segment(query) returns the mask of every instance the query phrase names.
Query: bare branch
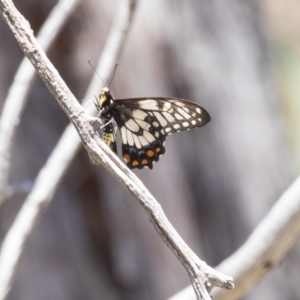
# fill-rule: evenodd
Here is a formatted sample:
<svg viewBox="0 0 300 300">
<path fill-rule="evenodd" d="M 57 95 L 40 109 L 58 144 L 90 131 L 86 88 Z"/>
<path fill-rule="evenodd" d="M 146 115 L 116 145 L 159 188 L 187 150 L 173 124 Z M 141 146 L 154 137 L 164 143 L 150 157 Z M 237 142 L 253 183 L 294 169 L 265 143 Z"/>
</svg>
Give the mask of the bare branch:
<svg viewBox="0 0 300 300">
<path fill-rule="evenodd" d="M 17 71 L 5 102 L 0 121 L 0 205 L 5 199 L 5 192 L 9 170 L 11 148 L 14 135 L 22 113 L 27 101 L 27 97 L 35 76 L 35 70 L 27 58 L 24 58 Z M 38 34 L 37 39 L 40 46 L 46 51 L 50 48 L 67 20 L 74 10 L 79 0 L 60 0 L 54 8 L 45 22 Z"/>
<path fill-rule="evenodd" d="M 60 183 L 71 162 L 82 145 L 79 137 L 73 125 L 69 125 L 65 131 L 45 165 L 41 170 L 37 177 L 31 192 L 26 199 L 17 217 L 3 242 L 0 254 L 0 299 L 4 299 L 9 291 L 17 265 L 24 248 L 25 244 L 37 221 L 42 212 L 47 206 Z M 100 60 L 98 65 L 98 69 L 104 79 L 108 79 L 121 50 L 130 26 L 135 6 L 135 0 L 123 0 L 120 5 L 116 19 Z M 20 71 L 16 77 L 15 82 L 24 81 L 29 77 L 30 69 L 35 70 L 26 58 L 27 62 L 23 62 Z M 96 93 L 100 88 L 97 76 L 95 75 L 87 91 L 87 96 Z M 8 127 L 7 132 L 1 135 L 10 140 L 13 134 L 13 129 L 8 125 L 15 126 L 7 122 L 4 122 Z M 15 95 L 18 90 L 18 84 L 9 97 L 9 104 L 14 98 L 18 99 L 23 97 L 22 93 Z M 2 172 L 7 172 L 8 166 L 4 166 L 0 164 L 0 171 L 3 166 Z M 3 148 L 8 149 L 11 143 L 9 140 Z M 12 105 L 22 106 L 24 102 Z M 16 116 L 22 113 L 14 111 Z M 25 79 L 23 78 L 24 72 L 27 74 Z M 13 120 L 14 114 L 9 117 Z M 31 65 L 25 67 L 22 66 L 27 64 Z M 52 178 L 51 182 L 48 178 Z M 2 181 L 6 183 L 6 179 Z"/>
<path fill-rule="evenodd" d="M 198 299 L 211 299 L 209 293 L 214 286 L 218 286 L 226 288 L 233 288 L 232 278 L 218 273 L 201 261 L 184 242 L 166 218 L 159 204 L 141 182 L 110 150 L 107 146 L 94 132 L 89 123 L 89 119 L 45 55 L 40 49 L 33 36 L 28 25 L 9 0 L 0 0 L 0 8 L 5 19 L 11 28 L 23 51 L 30 60 L 47 86 L 76 128 L 93 163 L 104 166 L 137 200 L 146 211 L 159 234 L 165 242 L 185 267 L 190 277 Z M 48 172 L 53 172 L 52 165 L 58 173 L 54 177 L 58 178 L 64 174 L 66 169 L 58 165 L 53 165 L 53 159 L 68 160 L 64 151 L 57 153 L 58 146 L 55 152 L 47 162 L 45 167 L 40 173 L 30 194 L 3 244 L 0 255 L 0 299 L 4 298 L 8 290 L 16 264 L 19 258 L 25 242 L 41 212 L 52 196 L 56 186 L 54 180 L 46 187 L 41 183 L 49 180 Z M 135 1 L 128 2 L 131 6 Z M 72 145 L 74 149 L 79 147 Z M 10 250 L 14 246 L 14 251 Z M 66 133 L 71 135 L 70 131 Z"/>
<path fill-rule="evenodd" d="M 254 231 L 242 247 L 240 248 L 232 255 L 220 264 L 217 268 L 221 271 L 230 270 L 237 280 L 237 288 L 235 292 L 225 294 L 218 292 L 215 299 L 231 299 L 229 300 L 239 299 L 263 277 L 277 266 L 297 240 L 300 234 L 300 176 L 294 182 L 284 193 L 276 203 L 265 218 Z"/>
<path fill-rule="evenodd" d="M 276 203 L 261 223 L 257 227 L 245 243 L 232 255 L 220 264 L 217 269 L 222 272 L 230 272 L 235 279 L 236 288 L 230 292 L 226 292 L 219 290 L 214 293 L 214 299 L 223 300 L 232 300 L 239 299 L 268 273 L 276 267 L 284 257 L 289 249 L 294 245 L 300 234 L 300 177 L 298 177 L 290 187 L 285 192 Z M 177 300 L 181 299 L 194 300 L 195 298 L 191 285 L 168 300 Z"/>
<path fill-rule="evenodd" d="M 188 272 L 197 297 L 197 299 L 211 299 L 209 293 L 212 288 L 216 286 L 228 289 L 232 289 L 234 287 L 232 278 L 215 271 L 204 262 L 200 260 L 192 250 L 188 247 L 168 220 L 163 211 L 160 205 L 134 173 L 131 172 L 119 159 L 116 155 L 114 155 L 104 142 L 94 135 L 92 139 L 88 139 L 85 146 L 93 163 L 99 165 L 103 165 L 122 185 L 126 189 L 131 193 L 148 214 L 152 223 L 163 240 L 176 256 Z"/>
<path fill-rule="evenodd" d="M 104 48 L 101 56 L 96 68 L 97 72 L 102 75 L 101 76 L 104 81 L 107 82 L 111 75 L 115 65 L 123 48 L 124 42 L 133 19 L 135 9 L 137 4 L 137 0 L 121 0 L 116 18 L 107 41 Z M 91 83 L 87 90 L 86 97 L 99 92 L 99 78 L 95 75 L 92 79 Z"/>
</svg>

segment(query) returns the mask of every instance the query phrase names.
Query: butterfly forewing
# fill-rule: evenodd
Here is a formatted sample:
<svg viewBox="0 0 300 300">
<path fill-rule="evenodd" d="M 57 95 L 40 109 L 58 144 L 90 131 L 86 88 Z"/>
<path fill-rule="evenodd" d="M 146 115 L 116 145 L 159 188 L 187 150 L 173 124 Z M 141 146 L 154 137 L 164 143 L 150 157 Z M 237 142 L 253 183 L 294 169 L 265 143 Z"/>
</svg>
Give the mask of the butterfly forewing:
<svg viewBox="0 0 300 300">
<path fill-rule="evenodd" d="M 123 157 L 127 164 L 131 168 L 142 168 L 146 166 L 152 169 L 153 163 L 159 160 L 159 156 L 165 153 L 165 149 L 164 144 L 166 135 L 179 131 L 187 130 L 193 128 L 202 126 L 210 121 L 210 116 L 204 109 L 196 104 L 181 99 L 171 98 L 140 98 L 136 99 L 131 99 L 117 100 L 114 105 L 115 110 L 119 113 L 114 113 L 114 118 L 120 130 L 122 141 L 122 147 Z"/>
</svg>

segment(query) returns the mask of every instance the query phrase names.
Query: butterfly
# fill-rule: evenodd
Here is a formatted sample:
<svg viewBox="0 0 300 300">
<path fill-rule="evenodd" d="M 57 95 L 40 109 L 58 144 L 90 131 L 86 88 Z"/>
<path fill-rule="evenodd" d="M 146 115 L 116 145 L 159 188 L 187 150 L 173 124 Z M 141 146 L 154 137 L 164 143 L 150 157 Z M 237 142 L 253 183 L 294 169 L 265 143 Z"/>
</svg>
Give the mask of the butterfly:
<svg viewBox="0 0 300 300">
<path fill-rule="evenodd" d="M 141 169 L 145 167 L 153 169 L 153 163 L 158 161 L 160 156 L 165 153 L 165 142 L 166 136 L 175 132 L 187 130 L 205 125 L 211 120 L 210 116 L 206 110 L 200 106 L 192 102 L 186 100 L 175 98 L 152 97 L 129 99 L 121 99 L 115 100 L 108 87 L 104 87 L 101 91 L 100 96 L 94 104 L 99 112 L 97 116 L 104 120 L 103 131 L 103 140 L 115 154 L 117 154 L 116 135 L 117 127 L 119 130 L 122 141 L 122 156 L 127 165 L 131 169 Z"/>
</svg>

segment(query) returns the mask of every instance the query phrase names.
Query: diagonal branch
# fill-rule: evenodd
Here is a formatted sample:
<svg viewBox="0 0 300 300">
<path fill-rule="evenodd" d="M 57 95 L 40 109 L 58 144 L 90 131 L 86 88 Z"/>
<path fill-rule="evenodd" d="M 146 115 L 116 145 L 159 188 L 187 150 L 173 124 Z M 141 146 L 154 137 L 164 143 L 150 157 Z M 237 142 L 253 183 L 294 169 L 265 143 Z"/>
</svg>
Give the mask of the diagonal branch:
<svg viewBox="0 0 300 300">
<path fill-rule="evenodd" d="M 237 251 L 224 261 L 216 268 L 222 272 L 229 272 L 234 276 L 236 286 L 234 290 L 226 293 L 221 290 L 214 292 L 214 299 L 223 300 L 232 300 L 239 299 L 265 276 L 279 264 L 289 250 L 299 238 L 300 232 L 300 176 L 294 182 L 283 194 L 275 204 L 267 215 L 257 227 L 245 243 Z M 168 300 L 178 300 L 182 299 L 191 300 L 195 299 L 191 285 Z"/>
<path fill-rule="evenodd" d="M 197 257 L 181 238 L 167 219 L 158 203 L 142 183 L 110 150 L 103 141 L 98 138 L 89 123 L 89 117 L 83 110 L 65 84 L 51 63 L 42 51 L 33 36 L 28 24 L 18 12 L 10 0 L 0 0 L 0 9 L 3 17 L 10 27 L 22 49 L 34 66 L 38 73 L 71 121 L 79 134 L 85 147 L 88 152 L 93 163 L 104 166 L 136 199 L 146 211 L 161 237 L 185 267 L 190 277 L 198 299 L 210 299 L 209 291 L 215 286 L 226 288 L 233 288 L 232 278 L 221 274 L 212 269 Z M 33 188 L 3 244 L 0 255 L 0 299 L 4 298 L 7 293 L 11 277 L 7 278 L 5 271 L 7 267 L 13 270 L 20 256 L 19 250 L 14 251 L 12 259 L 5 259 L 6 255 L 10 258 L 11 244 L 17 245 L 21 250 L 27 237 L 30 233 L 42 208 L 48 203 L 56 188 L 54 182 L 50 183 L 45 190 L 40 182 L 48 180 L 48 174 L 55 158 L 67 160 L 71 158 L 65 154 L 65 150 L 61 153 L 57 153 L 58 146 L 47 163 L 45 167 L 40 173 Z M 56 178 L 63 176 L 66 169 L 56 165 Z M 133 8 L 135 1 L 127 1 L 123 0 L 129 8 Z M 74 136 L 75 132 L 68 129 L 64 135 Z M 28 214 L 32 222 L 25 222 Z M 72 149 L 79 149 L 74 144 Z"/>
<path fill-rule="evenodd" d="M 5 189 L 6 187 L 10 164 L 10 156 L 13 139 L 22 113 L 27 102 L 27 97 L 35 77 L 35 70 L 27 58 L 24 58 L 17 71 L 4 104 L 0 121 L 0 205 L 5 199 Z M 66 22 L 74 10 L 79 1 L 80 0 L 60 0 L 56 5 L 45 22 L 38 34 L 37 37 L 38 42 L 45 52 L 50 48 Z"/>
<path fill-rule="evenodd" d="M 18 263 L 26 242 L 43 210 L 47 207 L 60 183 L 65 173 L 82 144 L 78 135 L 74 128 L 71 124 L 66 129 L 51 155 L 44 166 L 39 173 L 31 190 L 6 237 L 3 242 L 0 254 L 0 300 L 4 299 L 9 291 Z M 120 5 L 111 33 L 105 46 L 97 68 L 99 73 L 101 73 L 104 80 L 108 79 L 125 41 L 126 36 L 130 26 L 135 6 L 135 0 L 123 0 Z M 96 73 L 87 91 L 87 96 L 96 93 L 100 88 Z M 33 71 L 32 65 L 28 62 Z"/>
<path fill-rule="evenodd" d="M 246 242 L 237 251 L 224 261 L 217 267 L 221 271 L 230 270 L 236 276 L 238 288 L 233 293 L 223 294 L 219 290 L 215 298 L 225 300 L 229 299 L 232 300 L 239 299 L 266 275 L 278 265 L 298 239 L 300 235 L 300 176 L 292 184 L 283 194 L 275 204 L 267 215 L 250 236 Z"/>
</svg>

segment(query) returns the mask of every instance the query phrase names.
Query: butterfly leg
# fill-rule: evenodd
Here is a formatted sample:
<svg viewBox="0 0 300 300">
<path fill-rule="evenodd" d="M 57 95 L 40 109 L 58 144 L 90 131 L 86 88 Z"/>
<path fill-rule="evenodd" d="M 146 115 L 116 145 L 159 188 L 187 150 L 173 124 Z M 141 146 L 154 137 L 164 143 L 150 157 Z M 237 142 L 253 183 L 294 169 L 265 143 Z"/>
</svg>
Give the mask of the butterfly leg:
<svg viewBox="0 0 300 300">
<path fill-rule="evenodd" d="M 111 120 L 107 122 L 99 128 L 101 128 L 101 129 L 106 127 L 111 124 L 112 126 L 112 118 Z"/>
<path fill-rule="evenodd" d="M 97 117 L 89 116 L 87 114 L 86 118 L 89 123 L 93 126 L 96 124 L 102 124 L 102 123 L 101 119 Z"/>
</svg>

